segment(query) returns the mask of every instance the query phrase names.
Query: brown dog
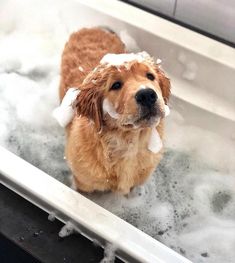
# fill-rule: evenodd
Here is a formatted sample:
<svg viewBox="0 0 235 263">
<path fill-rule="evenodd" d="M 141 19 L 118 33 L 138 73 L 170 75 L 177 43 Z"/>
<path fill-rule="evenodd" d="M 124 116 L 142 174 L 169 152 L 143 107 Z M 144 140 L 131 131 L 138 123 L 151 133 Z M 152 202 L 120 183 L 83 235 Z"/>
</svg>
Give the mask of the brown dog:
<svg viewBox="0 0 235 263">
<path fill-rule="evenodd" d="M 77 87 L 80 91 L 73 105 L 77 114 L 67 126 L 67 142 L 65 152 L 66 158 L 74 176 L 75 182 L 78 189 L 86 192 L 111 190 L 127 194 L 132 187 L 142 184 L 154 170 L 162 155 L 163 119 L 165 115 L 165 105 L 168 101 L 170 93 L 170 82 L 159 67 L 147 53 L 125 54 L 125 47 L 117 35 L 98 28 L 84 29 L 72 34 L 66 45 L 62 57 L 60 95 L 61 101 L 69 87 Z"/>
</svg>

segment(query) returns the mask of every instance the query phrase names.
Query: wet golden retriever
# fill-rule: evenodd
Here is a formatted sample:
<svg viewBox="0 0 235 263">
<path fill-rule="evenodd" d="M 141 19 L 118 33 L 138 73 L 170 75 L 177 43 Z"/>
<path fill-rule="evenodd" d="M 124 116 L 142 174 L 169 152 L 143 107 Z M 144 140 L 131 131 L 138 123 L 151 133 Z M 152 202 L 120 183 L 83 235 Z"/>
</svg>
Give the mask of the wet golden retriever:
<svg viewBox="0 0 235 263">
<path fill-rule="evenodd" d="M 170 93 L 170 82 L 161 69 L 146 52 L 131 54 L 126 53 L 125 46 L 116 34 L 99 28 L 84 29 L 72 34 L 64 49 L 61 68 L 60 99 L 62 99 L 69 88 L 76 87 L 81 90 L 73 104 L 75 114 L 72 120 L 66 127 L 67 140 L 65 149 L 65 153 L 68 164 L 72 171 L 77 189 L 86 192 L 111 190 L 126 194 L 135 186 L 143 184 L 159 163 L 163 151 L 161 142 L 163 137 L 164 129 L 165 106 L 168 101 Z"/>
</svg>

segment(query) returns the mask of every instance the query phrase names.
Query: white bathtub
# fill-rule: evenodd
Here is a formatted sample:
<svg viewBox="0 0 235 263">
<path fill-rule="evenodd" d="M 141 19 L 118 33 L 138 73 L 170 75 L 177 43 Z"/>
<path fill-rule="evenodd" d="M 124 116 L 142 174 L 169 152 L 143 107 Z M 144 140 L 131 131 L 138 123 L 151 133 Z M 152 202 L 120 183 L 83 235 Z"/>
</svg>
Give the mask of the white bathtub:
<svg viewBox="0 0 235 263">
<path fill-rule="evenodd" d="M 107 25 L 117 33 L 125 28 L 128 32 L 137 42 L 140 49 L 145 50 L 156 57 L 160 57 L 163 61 L 163 66 L 170 76 L 172 83 L 172 95 L 171 106 L 184 116 L 185 121 L 201 128 L 210 130 L 224 137 L 234 136 L 235 124 L 235 50 L 229 47 L 145 12 L 121 2 L 105 0 L 99 1 L 89 0 L 84 2 L 79 0 L 74 6 L 74 13 L 79 12 L 85 14 L 84 26 L 91 26 L 90 19 L 94 21 L 94 26 L 101 25 Z M 56 217 L 65 223 L 69 221 L 73 223 L 77 230 L 92 240 L 97 238 L 103 245 L 107 241 L 117 246 L 117 255 L 126 261 L 135 262 L 170 262 L 174 263 L 190 261 L 151 237 L 91 201 L 20 158 L 1 147 L 0 152 L 0 182 L 49 213 L 56 212 Z M 45 186 L 50 185 L 49 189 Z M 19 170 L 21 175 L 19 178 Z"/>
</svg>

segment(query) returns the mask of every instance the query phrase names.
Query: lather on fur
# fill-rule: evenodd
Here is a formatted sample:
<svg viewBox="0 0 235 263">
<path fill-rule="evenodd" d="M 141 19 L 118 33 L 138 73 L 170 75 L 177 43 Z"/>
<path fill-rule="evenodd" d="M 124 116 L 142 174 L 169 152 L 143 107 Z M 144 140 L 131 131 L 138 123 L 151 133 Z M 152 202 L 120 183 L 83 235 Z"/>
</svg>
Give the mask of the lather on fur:
<svg viewBox="0 0 235 263">
<path fill-rule="evenodd" d="M 165 115 L 165 105 L 168 101 L 170 93 L 170 82 L 158 65 L 147 55 L 143 55 L 140 60 L 134 58 L 124 61 L 119 65 L 114 65 L 108 56 L 101 60 L 107 53 L 116 54 L 126 53 L 124 45 L 116 34 L 98 28 L 84 29 L 72 34 L 64 49 L 61 67 L 60 100 L 62 100 L 69 87 L 78 87 L 80 91 L 73 105 L 76 113 L 73 119 L 66 127 L 67 140 L 65 149 L 65 153 L 68 164 L 72 171 L 77 188 L 82 191 L 91 192 L 96 190 L 103 191 L 109 190 L 116 191 L 126 194 L 135 186 L 142 184 L 154 170 L 162 156 L 162 149 L 157 153 L 151 150 L 149 144 L 154 143 L 155 138 L 162 140 L 164 131 L 163 119 Z M 113 55 L 114 58 L 120 59 L 123 55 Z"/>
</svg>

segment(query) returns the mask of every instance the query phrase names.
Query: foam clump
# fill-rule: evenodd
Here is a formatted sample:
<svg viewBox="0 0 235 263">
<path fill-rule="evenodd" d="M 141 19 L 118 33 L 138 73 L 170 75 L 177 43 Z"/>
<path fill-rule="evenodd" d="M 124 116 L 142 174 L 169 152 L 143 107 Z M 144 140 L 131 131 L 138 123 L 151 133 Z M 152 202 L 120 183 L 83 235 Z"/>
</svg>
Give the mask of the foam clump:
<svg viewBox="0 0 235 263">
<path fill-rule="evenodd" d="M 59 107 L 56 108 L 53 112 L 53 117 L 57 120 L 60 125 L 60 126 L 65 127 L 71 122 L 74 116 L 74 113 L 73 104 L 75 100 L 80 92 L 80 90 L 76 88 L 69 88 L 64 97 Z"/>
<path fill-rule="evenodd" d="M 158 58 L 156 61 L 157 66 L 158 65 L 162 63 L 162 60 Z"/>
<path fill-rule="evenodd" d="M 155 127 L 153 128 L 152 129 L 151 134 L 149 142 L 148 147 L 149 150 L 154 153 L 158 153 L 161 149 L 163 146 L 161 139 L 158 132 Z"/>
<path fill-rule="evenodd" d="M 52 222 L 55 221 L 56 217 L 56 216 L 54 212 L 51 212 L 48 216 L 48 220 Z"/>
<path fill-rule="evenodd" d="M 64 238 L 74 233 L 75 231 L 75 229 L 72 223 L 71 222 L 67 222 L 61 229 L 59 233 L 59 237 Z"/>
<path fill-rule="evenodd" d="M 112 244 L 108 243 L 110 244 L 107 244 L 104 248 L 104 258 L 99 262 L 102 263 L 111 263 L 115 262 L 115 255 L 116 247 Z"/>
<path fill-rule="evenodd" d="M 118 67 L 124 65 L 124 64 L 129 62 L 136 61 L 140 63 L 147 59 L 145 58 L 150 58 L 150 56 L 147 52 L 143 51 L 144 52 L 135 53 L 117 54 L 107 54 L 101 59 L 100 63 L 102 64 L 106 64 L 110 66 L 114 66 Z"/>
<path fill-rule="evenodd" d="M 0 75 L 1 85 L 2 88 L 5 87 L 2 91 L 1 96 L 9 102 L 8 107 L 11 106 L 15 108 L 19 120 L 39 126 L 44 125 L 45 121 L 49 122 L 52 120 L 48 114 L 48 109 L 52 109 L 56 104 L 56 100 L 57 96 L 55 92 L 55 86 L 48 86 L 46 90 L 44 84 L 40 84 L 37 82 L 28 78 L 15 73 L 10 73 L 8 74 L 4 73 Z"/>
</svg>

